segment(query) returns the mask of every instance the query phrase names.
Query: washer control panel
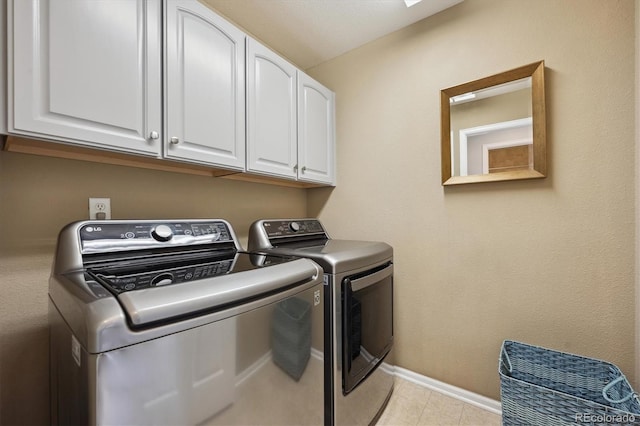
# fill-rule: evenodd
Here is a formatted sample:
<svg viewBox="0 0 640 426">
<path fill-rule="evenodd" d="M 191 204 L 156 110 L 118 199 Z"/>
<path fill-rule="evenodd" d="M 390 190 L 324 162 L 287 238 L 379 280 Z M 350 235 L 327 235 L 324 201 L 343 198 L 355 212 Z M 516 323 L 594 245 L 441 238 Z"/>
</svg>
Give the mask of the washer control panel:
<svg viewBox="0 0 640 426">
<path fill-rule="evenodd" d="M 235 260 L 235 255 L 231 257 L 213 262 L 201 264 L 181 266 L 160 271 L 155 271 L 136 273 L 122 276 L 99 272 L 95 273 L 96 276 L 118 293 L 133 290 L 170 285 L 227 274 L 233 267 Z"/>
<path fill-rule="evenodd" d="M 324 235 L 326 233 L 320 222 L 315 219 L 302 219 L 298 220 L 284 220 L 264 221 L 263 225 L 265 232 L 269 239 L 273 238 L 295 236 L 301 235 L 300 236 L 316 234 Z"/>
<path fill-rule="evenodd" d="M 182 245 L 187 246 L 201 244 L 235 242 L 234 237 L 229 225 L 224 221 L 210 221 L 188 222 L 184 221 L 168 222 L 147 222 L 135 221 L 123 222 L 102 221 L 98 222 L 88 222 L 78 229 L 83 253 L 94 253 L 149 248 L 167 245 Z"/>
</svg>

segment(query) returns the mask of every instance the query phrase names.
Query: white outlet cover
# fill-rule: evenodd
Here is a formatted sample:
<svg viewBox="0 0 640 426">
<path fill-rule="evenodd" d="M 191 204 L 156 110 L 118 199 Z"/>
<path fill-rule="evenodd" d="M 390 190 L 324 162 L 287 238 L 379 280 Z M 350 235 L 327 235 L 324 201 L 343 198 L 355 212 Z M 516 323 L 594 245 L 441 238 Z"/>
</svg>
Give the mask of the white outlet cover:
<svg viewBox="0 0 640 426">
<path fill-rule="evenodd" d="M 89 198 L 89 219 L 97 219 L 97 213 L 105 213 L 105 219 L 111 219 L 111 207 L 110 198 Z"/>
</svg>

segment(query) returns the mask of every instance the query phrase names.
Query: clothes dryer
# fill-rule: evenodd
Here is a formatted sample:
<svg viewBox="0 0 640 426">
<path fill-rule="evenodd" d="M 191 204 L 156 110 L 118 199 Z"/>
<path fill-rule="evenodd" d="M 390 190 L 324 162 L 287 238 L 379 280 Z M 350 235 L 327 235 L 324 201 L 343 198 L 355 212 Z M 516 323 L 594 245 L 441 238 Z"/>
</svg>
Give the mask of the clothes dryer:
<svg viewBox="0 0 640 426">
<path fill-rule="evenodd" d="M 312 260 L 322 267 L 324 274 L 325 300 L 325 424 L 346 425 L 367 425 L 375 422 L 382 412 L 392 392 L 394 383 L 393 342 L 393 250 L 391 246 L 383 242 L 332 239 L 318 219 L 278 219 L 256 221 L 249 227 L 248 248 L 251 253 L 302 257 Z"/>
</svg>

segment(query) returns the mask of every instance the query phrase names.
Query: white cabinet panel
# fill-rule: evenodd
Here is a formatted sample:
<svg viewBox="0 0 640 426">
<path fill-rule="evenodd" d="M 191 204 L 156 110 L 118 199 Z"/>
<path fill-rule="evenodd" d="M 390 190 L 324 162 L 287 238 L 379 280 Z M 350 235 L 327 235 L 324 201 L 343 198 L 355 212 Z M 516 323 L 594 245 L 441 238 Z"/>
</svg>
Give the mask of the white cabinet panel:
<svg viewBox="0 0 640 426">
<path fill-rule="evenodd" d="M 6 123 L 0 122 L 0 131 L 114 151 L 128 152 L 192 163 L 320 184 L 334 184 L 334 94 L 301 72 L 293 65 L 257 41 L 247 39 L 242 31 L 196 0 L 9 0 L 6 4 L 7 64 Z M 0 117 L 4 106 L 4 87 L 0 86 Z M 0 25 L 0 46 L 5 32 Z M 0 22 L 4 11 L 4 1 L 0 6 Z M 5 68 L 0 61 L 0 81 Z"/>
<path fill-rule="evenodd" d="M 334 93 L 304 73 L 298 72 L 298 157 L 299 171 L 298 176 L 299 180 L 321 183 L 335 184 L 335 139 L 334 126 L 335 106 Z"/>
<path fill-rule="evenodd" d="M 168 0 L 166 10 L 166 93 L 165 114 L 167 125 L 167 142 L 164 156 L 198 163 L 224 166 L 243 170 L 245 161 L 244 34 L 205 6 L 193 0 Z"/>
<path fill-rule="evenodd" d="M 9 128 L 12 132 L 29 135 L 56 138 L 86 145 L 160 156 L 161 109 L 161 11 L 160 0 L 27 0 L 9 1 Z M 150 138 L 151 132 L 158 132 L 158 138 Z"/>
<path fill-rule="evenodd" d="M 247 53 L 248 102 L 247 107 L 247 150 L 247 170 L 264 173 L 277 176 L 295 178 L 297 161 L 296 108 L 296 68 L 273 52 L 253 39 L 249 39 Z"/>
<path fill-rule="evenodd" d="M 0 4 L 0 82 L 2 82 L 0 85 L 0 134 L 7 134 L 7 95 L 6 91 L 7 87 L 6 82 L 6 65 L 7 51 L 6 47 L 7 45 L 6 41 L 7 29 L 7 19 L 6 21 L 7 5 L 3 0 Z"/>
</svg>

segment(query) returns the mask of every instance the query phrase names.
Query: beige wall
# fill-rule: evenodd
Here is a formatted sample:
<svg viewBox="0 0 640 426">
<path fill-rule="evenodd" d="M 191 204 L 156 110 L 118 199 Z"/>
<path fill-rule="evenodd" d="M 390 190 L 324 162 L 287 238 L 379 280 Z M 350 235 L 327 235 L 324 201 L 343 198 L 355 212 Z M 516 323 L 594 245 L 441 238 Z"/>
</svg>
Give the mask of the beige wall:
<svg viewBox="0 0 640 426">
<path fill-rule="evenodd" d="M 88 196 L 111 197 L 113 218 L 224 218 L 229 220 L 246 248 L 246 233 L 252 221 L 265 217 L 302 216 L 306 215 L 306 194 L 304 190 L 195 176 L 10 153 L 0 151 L 0 424 L 47 424 L 49 420 L 48 369 L 47 284 L 55 241 L 59 229 L 67 223 L 88 217 Z"/>
<path fill-rule="evenodd" d="M 385 240 L 395 246 L 395 297 L 397 358 L 399 366 L 496 399 L 500 396 L 497 362 L 502 339 L 514 339 L 609 360 L 619 365 L 630 379 L 634 377 L 634 223 L 634 1 L 566 0 L 466 0 L 459 5 L 307 71 L 336 92 L 337 106 L 338 185 L 332 193 L 325 189 L 310 190 L 308 214 L 321 218 L 334 237 Z M 439 90 L 523 65 L 542 59 L 546 61 L 549 159 L 549 176 L 543 180 L 481 184 L 443 188 L 440 184 Z"/>
</svg>

